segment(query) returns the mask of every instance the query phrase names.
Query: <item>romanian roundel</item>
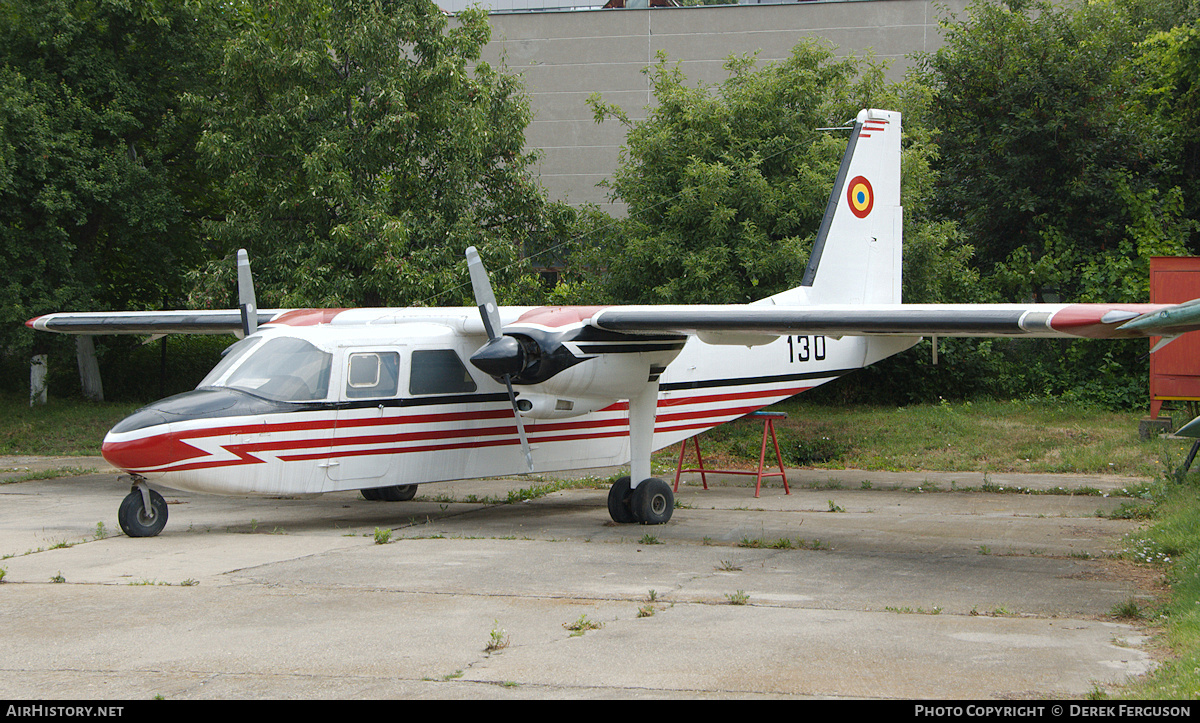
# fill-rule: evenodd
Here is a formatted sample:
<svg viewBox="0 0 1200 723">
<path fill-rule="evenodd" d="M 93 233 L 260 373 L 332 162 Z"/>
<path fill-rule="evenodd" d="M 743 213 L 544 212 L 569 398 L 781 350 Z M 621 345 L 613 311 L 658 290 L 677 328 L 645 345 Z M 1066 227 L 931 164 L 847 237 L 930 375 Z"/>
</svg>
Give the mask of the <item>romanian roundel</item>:
<svg viewBox="0 0 1200 723">
<path fill-rule="evenodd" d="M 857 176 L 848 183 L 847 198 L 851 212 L 858 218 L 864 218 L 869 215 L 873 207 L 874 198 L 873 189 L 869 181 L 864 176 Z"/>
</svg>

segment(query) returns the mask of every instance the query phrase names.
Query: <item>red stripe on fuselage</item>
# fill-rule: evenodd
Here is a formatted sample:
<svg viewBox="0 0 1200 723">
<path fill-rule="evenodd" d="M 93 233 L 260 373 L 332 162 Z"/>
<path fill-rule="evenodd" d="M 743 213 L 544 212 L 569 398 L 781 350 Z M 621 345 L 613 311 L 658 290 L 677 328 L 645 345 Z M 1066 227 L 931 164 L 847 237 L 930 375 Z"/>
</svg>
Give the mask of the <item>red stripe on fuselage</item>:
<svg viewBox="0 0 1200 723">
<path fill-rule="evenodd" d="M 265 463 L 259 456 L 294 450 L 298 453 L 277 456 L 283 462 L 371 455 L 451 450 L 520 444 L 515 424 L 458 429 L 440 429 L 326 438 L 281 439 L 221 445 L 223 451 L 238 458 L 189 462 L 209 453 L 184 441 L 237 434 L 267 435 L 290 432 L 330 430 L 418 424 L 437 424 L 511 419 L 511 409 L 355 419 L 328 418 L 282 423 L 247 423 L 153 435 L 142 439 L 104 444 L 104 455 L 116 466 L 131 471 L 155 472 L 178 471 Z M 536 423 L 529 428 L 530 440 L 543 443 L 623 436 L 629 434 L 627 417 L 578 421 Z M 709 428 L 759 409 L 763 404 L 749 404 L 656 414 L 655 432 Z M 802 387 L 680 397 L 659 400 L 660 407 L 737 402 L 792 396 L 811 387 Z M 459 440 L 442 444 L 398 445 L 448 438 Z M 628 409 L 624 401 L 600 411 L 614 412 Z M 356 445 L 364 445 L 363 449 L 344 449 Z"/>
</svg>

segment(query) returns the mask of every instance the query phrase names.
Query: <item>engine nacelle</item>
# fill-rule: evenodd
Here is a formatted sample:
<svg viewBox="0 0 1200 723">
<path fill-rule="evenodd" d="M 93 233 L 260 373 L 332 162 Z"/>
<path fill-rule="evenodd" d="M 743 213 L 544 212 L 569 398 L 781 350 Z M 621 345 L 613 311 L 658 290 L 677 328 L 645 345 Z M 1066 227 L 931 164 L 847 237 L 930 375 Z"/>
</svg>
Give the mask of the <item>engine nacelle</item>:
<svg viewBox="0 0 1200 723">
<path fill-rule="evenodd" d="M 677 349 L 661 352 L 643 353 L 603 354 L 583 360 L 574 366 L 561 371 L 553 377 L 530 387 L 530 391 L 546 395 L 569 399 L 590 398 L 614 401 L 641 394 L 648 382 L 662 372 L 673 357 L 677 354 Z"/>
<path fill-rule="evenodd" d="M 610 398 L 566 397 L 551 394 L 522 392 L 518 395 L 517 406 L 521 416 L 538 419 L 554 419 L 574 417 L 602 409 L 613 404 L 615 400 Z"/>
</svg>

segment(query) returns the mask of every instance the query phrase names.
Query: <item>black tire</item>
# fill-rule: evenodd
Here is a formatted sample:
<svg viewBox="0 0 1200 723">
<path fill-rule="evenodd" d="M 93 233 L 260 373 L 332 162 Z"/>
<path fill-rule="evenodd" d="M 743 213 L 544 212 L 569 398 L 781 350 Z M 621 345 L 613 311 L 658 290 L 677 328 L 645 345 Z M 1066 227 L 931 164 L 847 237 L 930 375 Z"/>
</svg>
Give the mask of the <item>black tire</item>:
<svg viewBox="0 0 1200 723">
<path fill-rule="evenodd" d="M 408 501 L 414 498 L 417 491 L 417 485 L 403 485 L 378 488 L 375 490 L 379 495 L 379 499 L 391 502 Z"/>
<path fill-rule="evenodd" d="M 630 507 L 631 490 L 630 485 L 630 477 L 624 476 L 615 481 L 610 489 L 608 496 L 608 509 L 611 517 L 614 522 L 625 524 L 637 522 Z"/>
<path fill-rule="evenodd" d="M 670 520 L 673 513 L 674 501 L 672 489 L 665 481 L 657 478 L 650 478 L 643 481 L 633 490 L 629 505 L 633 515 L 641 524 L 653 525 L 664 524 Z"/>
<path fill-rule="evenodd" d="M 145 510 L 141 492 L 135 488 L 123 500 L 119 509 L 118 518 L 121 529 L 130 537 L 150 537 L 158 535 L 166 525 L 168 517 L 167 505 L 162 496 L 154 490 L 149 491 L 151 509 L 149 513 Z"/>
<path fill-rule="evenodd" d="M 379 488 L 368 488 L 360 490 L 361 496 L 368 501 L 379 501 L 381 500 Z"/>
</svg>

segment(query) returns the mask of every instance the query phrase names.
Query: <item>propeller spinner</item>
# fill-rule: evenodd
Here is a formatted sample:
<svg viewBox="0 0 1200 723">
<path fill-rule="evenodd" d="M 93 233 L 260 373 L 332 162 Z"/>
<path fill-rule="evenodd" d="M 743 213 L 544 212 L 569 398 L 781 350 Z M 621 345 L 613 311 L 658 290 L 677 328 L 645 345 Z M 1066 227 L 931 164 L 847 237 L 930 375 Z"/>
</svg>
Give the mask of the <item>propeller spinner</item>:
<svg viewBox="0 0 1200 723">
<path fill-rule="evenodd" d="M 466 250 L 467 262 L 474 294 L 489 341 L 470 358 L 473 365 L 492 376 L 502 379 L 506 386 L 523 451 L 530 471 L 533 470 L 532 454 L 511 380 L 512 376 L 521 372 L 525 365 L 525 353 L 519 342 L 515 338 L 503 336 L 500 332 L 501 325 L 497 303 L 486 270 L 474 246 Z"/>
</svg>

